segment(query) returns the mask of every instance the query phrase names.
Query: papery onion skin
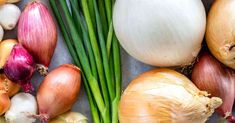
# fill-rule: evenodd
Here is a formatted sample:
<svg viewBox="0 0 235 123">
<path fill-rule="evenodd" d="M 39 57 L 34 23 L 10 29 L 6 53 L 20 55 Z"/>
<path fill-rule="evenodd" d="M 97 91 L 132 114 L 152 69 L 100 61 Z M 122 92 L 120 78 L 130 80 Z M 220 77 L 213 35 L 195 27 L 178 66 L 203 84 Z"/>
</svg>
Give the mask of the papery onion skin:
<svg viewBox="0 0 235 123">
<path fill-rule="evenodd" d="M 37 95 L 38 104 L 39 108 L 39 114 L 41 118 L 41 120 L 46 121 L 59 115 L 62 114 L 71 109 L 72 106 L 76 101 L 79 91 L 80 91 L 81 77 L 80 69 L 73 65 L 69 64 L 64 64 L 55 69 L 48 74 L 43 81 L 39 88 Z"/>
<path fill-rule="evenodd" d="M 50 121 L 48 122 L 51 123 L 87 123 L 87 118 L 80 113 L 76 112 L 72 112 L 71 111 L 67 112 L 63 114 L 56 117 Z"/>
<path fill-rule="evenodd" d="M 132 81 L 124 92 L 121 99 L 119 106 L 119 117 L 120 123 L 174 123 L 203 123 L 211 116 L 214 111 L 214 109 L 221 105 L 222 101 L 220 98 L 214 97 L 209 99 L 207 92 L 201 91 L 187 78 L 183 75 L 175 71 L 167 69 L 157 69 L 142 74 L 136 78 Z"/>
<path fill-rule="evenodd" d="M 28 52 L 22 45 L 20 45 L 18 44 L 14 46 L 8 59 L 4 67 L 4 72 L 7 77 L 8 78 L 12 81 L 17 83 L 21 85 L 25 92 L 28 92 L 32 90 L 32 85 L 30 81 L 35 70 L 35 64 L 33 58 Z"/>
<path fill-rule="evenodd" d="M 233 115 L 232 117 L 232 108 L 234 103 L 235 95 L 235 74 L 232 70 L 228 68 L 223 65 L 212 56 L 208 53 L 203 53 L 196 64 L 195 65 L 193 69 L 192 76 L 192 80 L 198 88 L 204 91 L 207 91 L 211 96 L 215 96 L 220 97 L 223 101 L 223 103 L 217 110 L 222 116 L 228 118 L 229 121 L 235 122 L 235 119 Z"/>
<path fill-rule="evenodd" d="M 212 54 L 221 62 L 227 66 L 231 68 L 235 69 L 235 39 L 234 41 L 235 33 L 235 29 L 234 31 L 235 25 L 235 17 L 234 19 L 235 13 L 234 15 L 235 7 L 235 1 L 233 0 L 216 0 L 213 5 L 208 15 L 208 22 L 206 32 L 206 41 L 209 48 Z"/>
<path fill-rule="evenodd" d="M 10 97 L 14 96 L 18 91 L 19 93 L 20 88 L 21 87 L 17 84 L 9 80 L 4 74 L 0 74 L 0 93 L 5 93 Z"/>
<path fill-rule="evenodd" d="M 117 36 L 122 46 L 130 55 L 139 60 L 147 64 L 164 67 L 169 66 L 183 66 L 191 64 L 197 55 L 201 48 L 201 44 L 204 36 L 206 25 L 206 16 L 204 7 L 201 0 L 163 0 L 118 0 L 115 4 L 113 18 L 114 29 Z"/>
<path fill-rule="evenodd" d="M 57 33 L 56 26 L 50 13 L 46 6 L 42 3 L 38 1 L 33 1 L 26 6 L 20 18 L 18 26 L 18 39 L 21 44 L 31 53 L 34 58 L 36 63 L 40 64 L 45 66 L 39 66 L 39 72 L 44 76 L 47 72 L 48 67 L 50 63 L 56 46 L 57 40 Z"/>
<path fill-rule="evenodd" d="M 0 93 L 0 117 L 2 115 L 9 109 L 10 105 L 10 100 L 7 94 Z"/>
<path fill-rule="evenodd" d="M 1 70 L 4 66 L 8 58 L 9 57 L 14 45 L 15 45 L 19 42 L 17 40 L 13 39 L 9 39 L 2 41 L 0 44 L 0 68 Z"/>
</svg>

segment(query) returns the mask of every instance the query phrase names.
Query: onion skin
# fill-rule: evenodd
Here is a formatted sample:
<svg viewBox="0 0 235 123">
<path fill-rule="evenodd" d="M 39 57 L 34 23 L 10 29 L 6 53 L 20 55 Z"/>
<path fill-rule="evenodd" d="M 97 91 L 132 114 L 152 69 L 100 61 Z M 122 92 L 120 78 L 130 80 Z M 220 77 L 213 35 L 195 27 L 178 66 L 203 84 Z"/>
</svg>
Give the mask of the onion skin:
<svg viewBox="0 0 235 123">
<path fill-rule="evenodd" d="M 4 72 L 7 77 L 8 78 L 12 81 L 17 83 L 21 85 L 25 92 L 29 92 L 29 91 L 33 90 L 33 89 L 32 85 L 30 81 L 35 70 L 35 64 L 33 58 L 24 47 L 18 44 L 14 46 L 10 55 L 8 58 L 8 59 L 5 66 L 4 67 Z"/>
<path fill-rule="evenodd" d="M 20 88 L 21 87 L 17 84 L 9 80 L 4 74 L 0 74 L 0 94 L 1 92 L 5 93 L 10 97 L 14 96 L 18 91 L 19 93 Z"/>
<path fill-rule="evenodd" d="M 9 57 L 14 45 L 16 45 L 18 43 L 17 40 L 13 39 L 9 39 L 2 41 L 0 44 L 0 68 L 1 70 L 4 66 L 8 58 Z"/>
<path fill-rule="evenodd" d="M 34 58 L 35 62 L 45 66 L 39 66 L 38 71 L 44 76 L 47 72 L 48 67 L 50 63 L 56 46 L 57 40 L 57 33 L 56 26 L 51 15 L 49 11 L 45 5 L 38 1 L 35 1 L 28 4 L 23 11 L 18 24 L 18 39 L 21 44 L 31 53 Z"/>
<path fill-rule="evenodd" d="M 55 69 L 48 74 L 40 86 L 37 95 L 38 104 L 39 110 L 39 114 L 42 120 L 47 122 L 48 120 L 66 112 L 66 111 L 70 110 L 72 106 L 76 101 L 78 94 L 80 90 L 81 80 L 80 69 L 73 65 L 68 64 L 64 64 Z"/>
<path fill-rule="evenodd" d="M 221 99 L 216 97 L 208 98 L 208 94 L 204 91 L 200 91 L 190 80 L 183 75 L 175 71 L 167 69 L 157 69 L 142 74 L 136 78 L 132 81 L 124 92 L 121 99 L 119 106 L 119 119 L 120 123 L 204 123 L 213 113 L 215 108 L 219 107 L 222 103 Z"/>
<path fill-rule="evenodd" d="M 206 41 L 209 48 L 212 54 L 221 62 L 227 66 L 231 68 L 235 69 L 235 39 L 234 41 L 235 33 L 235 29 L 234 31 L 235 25 L 235 17 L 234 19 L 235 13 L 234 15 L 235 7 L 235 1 L 233 0 L 216 0 L 213 5 L 208 15 L 208 22 L 206 32 Z"/>
<path fill-rule="evenodd" d="M 132 56 L 137 59 L 145 63 L 150 65 L 163 67 L 176 66 L 181 66 L 190 65 L 195 59 L 201 48 L 201 44 L 205 33 L 206 25 L 206 18 L 205 9 L 201 1 L 202 0 L 163 0 L 117 0 L 114 7 L 113 15 L 113 19 L 114 29 L 118 39 L 123 48 Z"/>
<path fill-rule="evenodd" d="M 0 116 L 4 114 L 9 108 L 10 106 L 10 100 L 7 94 L 1 94 L 0 92 Z"/>
<path fill-rule="evenodd" d="M 235 119 L 232 115 L 232 108 L 234 103 L 235 93 L 235 74 L 231 69 L 227 68 L 216 60 L 215 58 L 208 53 L 204 53 L 199 59 L 199 60 L 195 65 L 193 69 L 192 76 L 192 80 L 199 89 L 206 91 L 212 96 L 216 96 L 221 98 L 223 100 L 223 104 L 217 109 L 217 112 L 228 119 L 234 123 L 235 123 Z"/>
</svg>

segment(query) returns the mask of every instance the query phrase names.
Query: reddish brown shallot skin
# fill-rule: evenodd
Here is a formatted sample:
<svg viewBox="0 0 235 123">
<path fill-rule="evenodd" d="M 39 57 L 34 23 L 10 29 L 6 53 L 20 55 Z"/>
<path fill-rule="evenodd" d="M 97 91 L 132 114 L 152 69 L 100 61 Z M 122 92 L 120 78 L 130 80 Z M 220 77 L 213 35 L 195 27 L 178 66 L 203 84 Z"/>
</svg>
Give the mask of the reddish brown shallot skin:
<svg viewBox="0 0 235 123">
<path fill-rule="evenodd" d="M 55 69 L 48 74 L 45 78 L 40 86 L 37 95 L 37 97 L 39 112 L 40 119 L 47 122 L 48 120 L 66 112 L 71 109 L 72 105 L 76 102 L 78 94 L 80 90 L 81 80 L 81 76 L 80 69 L 73 65 L 69 64 L 64 64 Z"/>
</svg>

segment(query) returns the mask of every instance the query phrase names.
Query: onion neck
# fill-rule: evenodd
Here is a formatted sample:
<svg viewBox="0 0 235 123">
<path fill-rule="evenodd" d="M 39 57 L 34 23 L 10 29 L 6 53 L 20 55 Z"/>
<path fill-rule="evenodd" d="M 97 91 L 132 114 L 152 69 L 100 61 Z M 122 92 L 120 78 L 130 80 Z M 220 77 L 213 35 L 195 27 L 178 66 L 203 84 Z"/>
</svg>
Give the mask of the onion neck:
<svg viewBox="0 0 235 123">
<path fill-rule="evenodd" d="M 43 76 L 46 76 L 48 73 L 48 67 L 45 66 L 41 64 L 37 64 L 36 67 L 37 71 Z"/>
</svg>

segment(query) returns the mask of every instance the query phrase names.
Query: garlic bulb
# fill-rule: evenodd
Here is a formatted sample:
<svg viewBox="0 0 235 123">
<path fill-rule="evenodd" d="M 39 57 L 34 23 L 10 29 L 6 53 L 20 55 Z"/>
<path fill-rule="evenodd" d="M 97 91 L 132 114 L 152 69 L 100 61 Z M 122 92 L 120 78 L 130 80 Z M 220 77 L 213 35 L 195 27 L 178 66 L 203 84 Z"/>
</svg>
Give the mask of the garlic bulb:
<svg viewBox="0 0 235 123">
<path fill-rule="evenodd" d="M 208 93 L 204 91 L 200 91 L 192 82 L 183 75 L 179 73 L 172 70 L 166 69 L 159 69 L 147 72 L 134 79 L 127 88 L 122 96 L 119 107 L 119 117 L 120 123 L 203 123 L 211 116 L 215 109 L 221 105 L 223 100 L 217 97 L 208 98 Z"/>
</svg>

